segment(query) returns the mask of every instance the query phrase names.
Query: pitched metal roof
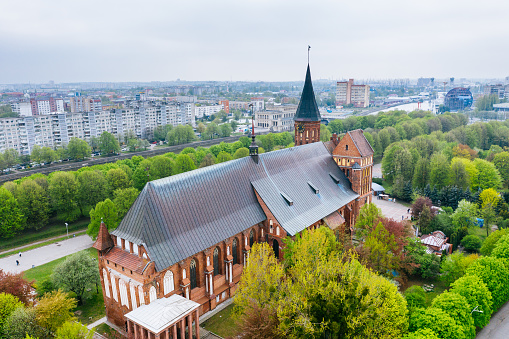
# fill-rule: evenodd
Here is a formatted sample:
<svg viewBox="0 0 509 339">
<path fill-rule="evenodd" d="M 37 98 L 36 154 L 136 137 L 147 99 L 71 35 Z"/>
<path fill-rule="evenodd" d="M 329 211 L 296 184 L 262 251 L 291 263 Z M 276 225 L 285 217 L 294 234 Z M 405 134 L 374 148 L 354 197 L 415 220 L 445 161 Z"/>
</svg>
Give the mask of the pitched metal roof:
<svg viewBox="0 0 509 339">
<path fill-rule="evenodd" d="M 360 129 L 356 129 L 358 130 L 353 130 L 348 132 L 355 145 L 363 157 L 372 155 L 374 154 L 374 150 L 373 149 L 365 137 L 362 130 Z"/>
<path fill-rule="evenodd" d="M 294 235 L 312 224 L 329 215 L 358 196 L 351 188 L 350 182 L 336 164 L 323 143 L 319 142 L 263 154 L 260 162 L 266 174 L 252 181 L 253 186 L 278 222 L 289 235 Z M 281 192 L 285 193 L 292 201 L 291 205 L 282 197 Z M 319 189 L 318 194 L 307 182 L 311 182 Z M 338 179 L 340 183 L 335 183 L 334 176 Z"/>
<path fill-rule="evenodd" d="M 144 244 L 151 260 L 155 261 L 156 270 L 161 270 L 210 247 L 263 221 L 266 217 L 254 193 L 253 186 L 282 227 L 291 235 L 298 233 L 306 227 L 330 214 L 358 196 L 351 188 L 350 182 L 336 164 L 323 144 L 319 142 L 306 145 L 260 154 L 258 165 L 249 157 L 234 160 L 150 182 L 145 187 L 119 226 L 112 234 L 137 244 Z M 307 182 L 311 183 L 319 190 L 318 194 Z M 292 202 L 291 206 L 283 196 L 286 195 Z M 333 181 L 333 177 L 337 178 L 338 182 Z"/>
<path fill-rule="evenodd" d="M 300 101 L 294 118 L 295 121 L 320 121 L 321 119 L 318 107 L 316 101 L 311 80 L 310 69 L 309 64 L 308 64 L 305 81 Z"/>
</svg>

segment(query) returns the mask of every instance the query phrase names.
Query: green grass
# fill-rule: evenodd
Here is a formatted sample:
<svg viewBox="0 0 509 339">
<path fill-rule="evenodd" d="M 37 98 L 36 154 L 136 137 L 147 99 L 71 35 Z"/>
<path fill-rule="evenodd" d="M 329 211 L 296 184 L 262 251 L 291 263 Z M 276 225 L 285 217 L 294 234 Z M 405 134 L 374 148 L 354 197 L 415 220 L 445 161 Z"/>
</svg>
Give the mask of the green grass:
<svg viewBox="0 0 509 339">
<path fill-rule="evenodd" d="M 234 337 L 237 333 L 238 329 L 234 320 L 232 317 L 233 309 L 233 304 L 231 304 L 201 324 L 201 326 L 207 330 L 212 332 L 224 338 L 230 337 Z"/>
<path fill-rule="evenodd" d="M 481 228 L 476 226 L 474 227 L 469 227 L 469 231 L 468 229 L 469 235 L 476 235 L 480 237 L 483 242 L 486 238 L 486 227 Z M 492 233 L 491 229 L 490 231 L 490 235 Z"/>
<path fill-rule="evenodd" d="M 78 320 L 84 324 L 89 324 L 105 316 L 105 311 L 101 285 L 98 285 L 99 293 L 95 293 L 97 288 L 93 287 L 90 292 L 85 293 L 83 305 L 78 306 L 73 311 L 79 310 L 83 313 L 77 316 Z M 28 270 L 24 272 L 24 278 L 30 281 L 35 280 L 35 284 L 39 283 L 47 279 L 51 279 L 51 275 L 55 267 L 67 258 L 66 256 Z M 97 260 L 97 250 L 93 248 L 89 248 L 82 251 L 84 251 Z M 70 296 L 75 296 L 72 292 Z"/>
<path fill-rule="evenodd" d="M 66 231 L 65 222 L 61 221 L 56 218 L 51 218 L 49 224 L 41 229 L 27 231 L 19 235 L 13 239 L 8 239 L 10 240 L 0 242 L 0 250 L 4 251 L 7 250 L 50 238 L 63 235 L 66 235 Z M 81 231 L 87 228 L 90 220 L 87 216 L 72 223 L 70 223 L 68 227 L 70 236 L 71 234 Z"/>
<path fill-rule="evenodd" d="M 112 328 L 105 323 L 103 323 L 95 327 L 95 332 L 99 333 L 99 334 L 103 335 L 108 338 L 112 338 L 117 334 L 116 330 Z"/>
<path fill-rule="evenodd" d="M 33 245 L 32 246 L 24 247 L 22 251 L 24 252 L 37 248 L 41 247 L 61 241 L 67 239 L 67 237 L 63 236 L 65 237 L 61 237 Z M 10 256 L 18 253 L 20 251 L 18 250 L 15 250 L 6 252 L 0 254 L 0 258 L 2 258 Z M 86 233 L 86 231 L 78 231 L 80 232 L 75 232 L 76 235 L 82 235 Z"/>
</svg>

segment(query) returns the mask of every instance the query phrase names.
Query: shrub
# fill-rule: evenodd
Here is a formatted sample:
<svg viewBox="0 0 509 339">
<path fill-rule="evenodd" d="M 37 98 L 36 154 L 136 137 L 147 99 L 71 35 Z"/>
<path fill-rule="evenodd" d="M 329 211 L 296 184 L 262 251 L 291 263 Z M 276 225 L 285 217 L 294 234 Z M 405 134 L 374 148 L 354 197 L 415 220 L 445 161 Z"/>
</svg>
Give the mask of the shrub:
<svg viewBox="0 0 509 339">
<path fill-rule="evenodd" d="M 472 312 L 471 310 L 475 326 L 481 328 L 485 326 L 489 323 L 492 312 L 492 306 L 493 302 L 491 293 L 485 283 L 480 278 L 475 275 L 471 275 L 467 276 L 463 276 L 450 285 L 452 287 L 450 291 L 461 295 L 465 297 L 472 310 L 476 309 L 480 312 Z"/>
<path fill-rule="evenodd" d="M 425 304 L 426 298 L 424 289 L 420 286 L 418 285 L 414 285 L 410 287 L 404 292 L 405 299 L 406 297 L 408 307 L 411 308 L 425 307 Z"/>
<path fill-rule="evenodd" d="M 473 252 L 478 252 L 481 247 L 482 241 L 478 236 L 474 235 L 467 235 L 461 240 L 461 244 L 465 249 L 467 251 L 472 253 Z"/>
<path fill-rule="evenodd" d="M 490 256 L 497 243 L 502 236 L 509 234 L 509 229 L 504 229 L 500 230 L 497 230 L 491 233 L 484 241 L 480 250 L 481 254 L 485 256 Z"/>
<path fill-rule="evenodd" d="M 466 271 L 466 275 L 476 275 L 484 282 L 492 294 L 493 302 L 493 311 L 498 310 L 509 298 L 509 285 L 507 285 L 507 281 L 509 281 L 509 273 L 503 261 L 500 259 L 492 257 L 481 257 L 472 264 L 470 266 Z"/>
<path fill-rule="evenodd" d="M 509 235 L 506 235 L 500 238 L 492 252 L 492 256 L 496 258 L 505 259 L 509 259 Z"/>
</svg>

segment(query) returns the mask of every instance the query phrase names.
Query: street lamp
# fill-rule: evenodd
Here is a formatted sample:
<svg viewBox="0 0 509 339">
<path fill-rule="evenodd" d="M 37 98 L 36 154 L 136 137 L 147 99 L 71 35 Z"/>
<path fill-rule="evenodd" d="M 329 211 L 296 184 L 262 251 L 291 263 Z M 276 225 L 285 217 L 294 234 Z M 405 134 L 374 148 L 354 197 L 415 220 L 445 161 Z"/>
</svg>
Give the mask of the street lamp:
<svg viewBox="0 0 509 339">
<path fill-rule="evenodd" d="M 69 237 L 68 232 L 68 223 L 65 223 L 67 233 L 67 237 Z"/>
<path fill-rule="evenodd" d="M 476 306 L 472 311 L 471 314 L 475 311 L 476 312 L 483 313 L 483 311 L 481 310 L 476 309 L 480 306 Z"/>
</svg>

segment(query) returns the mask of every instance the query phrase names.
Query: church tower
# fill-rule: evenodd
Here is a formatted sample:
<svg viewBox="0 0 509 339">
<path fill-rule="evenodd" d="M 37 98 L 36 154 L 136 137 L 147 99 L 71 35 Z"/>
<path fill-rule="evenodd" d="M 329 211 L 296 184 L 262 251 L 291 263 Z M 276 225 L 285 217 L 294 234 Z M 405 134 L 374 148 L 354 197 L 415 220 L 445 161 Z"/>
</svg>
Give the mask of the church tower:
<svg viewBox="0 0 509 339">
<path fill-rule="evenodd" d="M 309 63 L 308 64 L 306 78 L 299 105 L 294 118 L 295 124 L 295 146 L 303 145 L 320 141 L 320 123 L 321 119 L 317 104 L 316 102 L 311 79 Z"/>
</svg>

